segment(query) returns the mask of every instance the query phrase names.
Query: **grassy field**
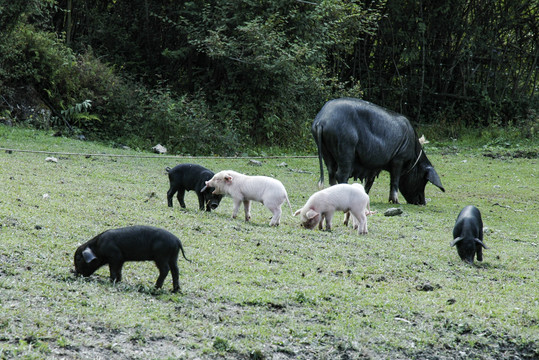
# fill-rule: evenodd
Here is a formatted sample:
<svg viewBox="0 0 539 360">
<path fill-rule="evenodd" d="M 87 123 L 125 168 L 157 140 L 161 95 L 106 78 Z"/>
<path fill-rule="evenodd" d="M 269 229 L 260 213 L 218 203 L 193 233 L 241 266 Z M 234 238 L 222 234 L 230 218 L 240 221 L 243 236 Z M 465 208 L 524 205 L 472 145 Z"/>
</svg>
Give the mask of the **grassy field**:
<svg viewBox="0 0 539 360">
<path fill-rule="evenodd" d="M 260 204 L 253 204 L 251 222 L 231 218 L 232 200 L 226 197 L 212 214 L 198 211 L 196 196 L 188 192 L 185 211 L 175 200 L 174 209 L 166 206 L 168 179 L 163 168 L 183 162 L 196 162 L 215 171 L 230 168 L 244 173 L 274 176 L 286 186 L 294 212 L 317 190 L 318 160 L 314 158 L 279 158 L 262 160 L 263 166 L 250 166 L 247 159 L 143 157 L 151 154 L 113 148 L 92 143 L 53 137 L 47 133 L 0 126 L 0 147 L 46 151 L 42 153 L 0 151 L 0 358 L 141 359 L 533 359 L 539 357 L 539 176 L 537 155 L 527 158 L 513 149 L 469 149 L 456 144 L 441 146 L 427 145 L 426 150 L 448 192 L 426 185 L 427 206 L 399 205 L 404 214 L 385 218 L 389 184 L 386 172 L 376 181 L 371 192 L 371 209 L 378 212 L 368 218 L 369 234 L 362 237 L 336 219 L 332 232 L 302 229 L 285 204 L 280 227 L 269 228 L 270 212 Z M 76 278 L 71 271 L 76 247 L 106 229 L 136 224 L 153 225 L 167 229 L 180 237 L 191 263 L 179 260 L 182 293 L 173 295 L 170 274 L 162 290 L 152 290 L 159 271 L 150 262 L 125 264 L 123 283 L 111 284 L 107 266 L 89 278 Z M 462 207 L 472 203 L 481 210 L 486 228 L 484 262 L 472 267 L 461 262 L 455 249 L 449 246 L 454 220 Z M 135 155 L 131 157 L 57 155 L 58 163 L 44 161 L 50 152 Z"/>
</svg>

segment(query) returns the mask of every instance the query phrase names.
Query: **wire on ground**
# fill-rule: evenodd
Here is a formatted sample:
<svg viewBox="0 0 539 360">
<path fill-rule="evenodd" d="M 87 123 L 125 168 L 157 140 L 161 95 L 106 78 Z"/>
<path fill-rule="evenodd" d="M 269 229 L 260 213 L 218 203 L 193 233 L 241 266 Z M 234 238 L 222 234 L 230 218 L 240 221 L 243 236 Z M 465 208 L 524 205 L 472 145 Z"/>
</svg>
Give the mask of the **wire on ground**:
<svg viewBox="0 0 539 360">
<path fill-rule="evenodd" d="M 34 150 L 30 150 L 7 148 L 0 147 L 0 151 L 4 151 L 10 153 L 16 152 L 42 154 L 62 156 L 73 156 L 96 157 L 107 157 L 130 158 L 166 159 L 174 158 L 179 159 L 236 159 L 240 160 L 249 159 L 268 159 L 291 158 L 317 158 L 317 156 L 288 155 L 276 156 L 196 156 L 174 155 L 139 155 L 117 154 L 93 153 L 83 153 L 61 152 Z"/>
</svg>

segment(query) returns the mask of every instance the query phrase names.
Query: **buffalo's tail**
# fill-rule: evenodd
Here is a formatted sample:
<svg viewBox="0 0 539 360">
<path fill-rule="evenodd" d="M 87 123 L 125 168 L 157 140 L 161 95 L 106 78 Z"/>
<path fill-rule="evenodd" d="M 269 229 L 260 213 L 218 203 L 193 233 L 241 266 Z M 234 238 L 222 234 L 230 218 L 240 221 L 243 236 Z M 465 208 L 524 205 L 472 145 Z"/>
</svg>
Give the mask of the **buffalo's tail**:
<svg viewBox="0 0 539 360">
<path fill-rule="evenodd" d="M 324 180 L 323 162 L 322 153 L 322 133 L 323 129 L 321 124 L 317 124 L 316 127 L 317 145 L 320 170 L 320 176 L 318 184 L 319 189 L 323 188 Z"/>
</svg>

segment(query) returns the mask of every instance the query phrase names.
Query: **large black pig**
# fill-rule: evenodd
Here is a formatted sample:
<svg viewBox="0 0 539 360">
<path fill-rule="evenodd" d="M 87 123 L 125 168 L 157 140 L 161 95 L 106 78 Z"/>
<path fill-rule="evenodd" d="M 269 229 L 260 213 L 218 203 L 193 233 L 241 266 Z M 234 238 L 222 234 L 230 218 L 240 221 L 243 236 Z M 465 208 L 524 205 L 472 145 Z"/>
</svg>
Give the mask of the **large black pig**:
<svg viewBox="0 0 539 360">
<path fill-rule="evenodd" d="M 173 198 L 175 193 L 177 193 L 177 198 L 182 208 L 186 208 L 184 200 L 185 192 L 192 190 L 196 192 L 198 198 L 200 211 L 206 209 L 208 212 L 217 208 L 223 196 L 213 194 L 214 188 L 206 186 L 205 182 L 211 179 L 215 175 L 212 171 L 200 165 L 187 163 L 177 165 L 173 168 L 167 167 L 166 170 L 168 174 L 170 185 L 167 195 L 168 206 L 173 208 Z"/>
<path fill-rule="evenodd" d="M 108 230 L 96 236 L 78 247 L 74 256 L 75 274 L 87 277 L 91 275 L 102 266 L 108 264 L 112 281 L 117 282 L 122 281 L 122 266 L 127 261 L 154 261 L 159 270 L 159 276 L 155 285 L 157 289 L 161 288 L 166 277 L 170 271 L 172 276 L 173 292 L 180 292 L 179 277 L 179 270 L 177 264 L 179 251 L 181 250 L 183 257 L 187 260 L 180 240 L 173 234 L 163 229 L 149 226 L 130 226 L 122 228 Z"/>
<path fill-rule="evenodd" d="M 344 98 L 327 101 L 314 120 L 311 131 L 318 148 L 321 175 L 319 185 L 322 186 L 324 179 L 322 158 L 328 169 L 330 186 L 339 183 L 347 183 L 349 178 L 365 180 L 365 189 L 368 193 L 375 179 L 383 169 L 390 173 L 390 187 L 389 202 L 398 203 L 398 189 L 409 204 L 425 205 L 425 186 L 429 181 L 444 191 L 440 178 L 425 154 L 416 132 L 406 117 L 366 101 L 350 98 Z"/>
<path fill-rule="evenodd" d="M 460 258 L 470 264 L 473 264 L 475 255 L 477 255 L 477 261 L 483 261 L 482 250 L 483 248 L 487 249 L 483 241 L 483 225 L 480 211 L 475 206 L 469 205 L 462 209 L 457 218 L 453 231 L 453 236 L 454 240 L 451 242 L 451 246 L 456 246 Z"/>
</svg>

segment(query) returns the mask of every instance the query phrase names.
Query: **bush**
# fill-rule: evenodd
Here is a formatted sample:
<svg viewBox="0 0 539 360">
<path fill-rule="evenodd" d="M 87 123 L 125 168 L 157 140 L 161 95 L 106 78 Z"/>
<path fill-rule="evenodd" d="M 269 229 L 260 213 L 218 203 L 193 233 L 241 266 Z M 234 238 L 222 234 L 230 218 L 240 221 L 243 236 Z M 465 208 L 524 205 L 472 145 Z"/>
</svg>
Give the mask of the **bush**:
<svg viewBox="0 0 539 360">
<path fill-rule="evenodd" d="M 176 98 L 168 88 L 164 87 L 148 90 L 141 86 L 139 90 L 139 107 L 142 111 L 137 114 L 133 114 L 136 118 L 135 123 L 140 125 L 139 140 L 143 139 L 146 147 L 158 143 L 165 145 L 171 152 L 187 155 L 232 154 L 240 147 L 240 141 L 236 132 L 231 127 L 234 121 L 234 113 L 216 114 L 212 115 L 203 94 L 190 97 L 186 95 Z"/>
<path fill-rule="evenodd" d="M 135 81 L 123 78 L 115 73 L 112 68 L 94 56 L 92 49 L 76 56 L 55 34 L 37 30 L 29 25 L 22 25 L 9 36 L 2 34 L 4 41 L 0 42 L 0 92 L 2 96 L 0 108 L 3 114 L 7 113 L 15 122 L 38 128 L 54 128 L 72 133 L 85 133 L 89 138 L 118 141 L 146 149 L 160 142 L 172 152 L 195 155 L 214 154 L 229 154 L 239 147 L 240 142 L 233 125 L 237 123 L 234 111 L 222 111 L 212 115 L 202 93 L 192 96 L 175 96 L 164 84 L 158 84 L 153 90 Z"/>
</svg>

